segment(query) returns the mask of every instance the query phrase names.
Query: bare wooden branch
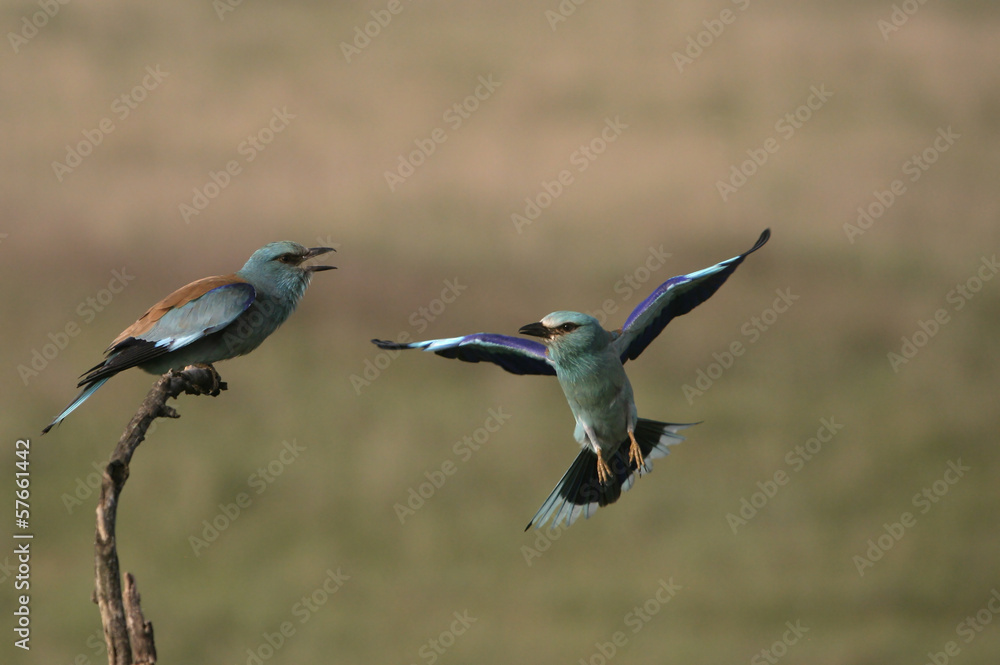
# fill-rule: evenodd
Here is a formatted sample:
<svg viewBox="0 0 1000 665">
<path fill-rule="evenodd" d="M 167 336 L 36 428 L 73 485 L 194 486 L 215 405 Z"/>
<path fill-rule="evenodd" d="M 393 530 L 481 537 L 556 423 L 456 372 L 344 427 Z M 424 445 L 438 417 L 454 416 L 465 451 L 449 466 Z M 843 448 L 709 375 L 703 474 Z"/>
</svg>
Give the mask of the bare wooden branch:
<svg viewBox="0 0 1000 665">
<path fill-rule="evenodd" d="M 146 621 L 141 611 L 139 595 L 132 576 L 126 575 L 126 588 L 123 596 L 115 532 L 117 512 L 120 494 L 129 475 L 129 464 L 135 450 L 144 439 L 150 424 L 158 417 L 178 418 L 178 413 L 165 402 L 183 393 L 187 394 L 216 396 L 227 387 L 211 365 L 198 365 L 168 372 L 155 383 L 122 435 L 104 471 L 100 496 L 98 503 L 95 542 L 95 598 L 100 610 L 107 648 L 109 665 L 153 664 L 156 660 L 152 624 Z"/>
<path fill-rule="evenodd" d="M 145 620 L 140 604 L 140 598 L 133 575 L 126 573 L 124 594 L 123 598 L 128 632 L 131 642 L 134 665 L 156 665 L 156 652 L 154 640 L 152 623 Z"/>
</svg>

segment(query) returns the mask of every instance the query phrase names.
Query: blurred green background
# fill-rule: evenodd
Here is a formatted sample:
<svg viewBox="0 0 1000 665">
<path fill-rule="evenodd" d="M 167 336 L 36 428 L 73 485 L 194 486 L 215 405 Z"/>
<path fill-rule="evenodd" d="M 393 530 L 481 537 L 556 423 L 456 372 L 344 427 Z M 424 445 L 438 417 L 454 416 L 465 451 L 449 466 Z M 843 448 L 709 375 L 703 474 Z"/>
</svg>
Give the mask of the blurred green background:
<svg viewBox="0 0 1000 665">
<path fill-rule="evenodd" d="M 154 378 L 134 371 L 115 379 L 51 435 L 38 432 L 75 394 L 76 376 L 99 360 L 102 347 L 157 299 L 193 279 L 232 271 L 272 239 L 335 245 L 337 272 L 319 274 L 292 319 L 253 355 L 218 366 L 230 389 L 217 399 L 184 397 L 136 453 L 118 517 L 122 567 L 136 575 L 162 663 L 766 663 L 862 664 L 997 663 L 1000 653 L 998 553 L 997 342 L 1000 131 L 1000 16 L 991 2 L 793 2 L 455 3 L 211 3 L 3 3 L 0 267 L 4 353 L 2 498 L 13 503 L 14 440 L 32 438 L 32 650 L 13 648 L 12 544 L 0 556 L 3 663 L 104 663 L 93 585 L 94 466 L 105 460 Z M 371 337 L 439 338 L 482 330 L 509 334 L 555 309 L 606 310 L 613 328 L 660 282 L 743 252 L 768 225 L 774 236 L 709 302 L 672 324 L 629 369 L 641 416 L 680 422 L 705 421 L 616 504 L 564 531 L 521 531 L 576 454 L 572 418 L 556 382 L 423 355 L 381 356 Z M 412 491 L 430 496 L 400 519 Z M 843 427 L 817 447 L 824 420 Z M 510 417 L 487 434 L 492 409 Z M 774 311 L 777 290 L 796 299 Z M 227 518 L 241 493 L 250 504 Z"/>
</svg>

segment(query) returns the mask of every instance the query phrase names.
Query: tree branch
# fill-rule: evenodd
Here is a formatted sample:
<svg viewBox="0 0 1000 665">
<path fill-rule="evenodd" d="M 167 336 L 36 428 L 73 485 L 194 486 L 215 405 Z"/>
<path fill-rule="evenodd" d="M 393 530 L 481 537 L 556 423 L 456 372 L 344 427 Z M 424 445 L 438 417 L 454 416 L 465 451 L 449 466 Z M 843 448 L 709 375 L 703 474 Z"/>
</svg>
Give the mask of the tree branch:
<svg viewBox="0 0 1000 665">
<path fill-rule="evenodd" d="M 95 546 L 95 602 L 99 605 L 108 653 L 108 665 L 155 664 L 156 658 L 152 624 L 143 617 L 133 576 L 127 573 L 124 597 L 122 589 L 115 531 L 119 496 L 129 475 L 129 464 L 135 450 L 144 439 L 151 423 L 158 417 L 179 418 L 177 412 L 166 404 L 166 400 L 185 394 L 216 396 L 227 387 L 211 365 L 191 365 L 182 370 L 172 370 L 161 377 L 154 385 L 124 431 L 104 471 L 97 511 Z"/>
</svg>

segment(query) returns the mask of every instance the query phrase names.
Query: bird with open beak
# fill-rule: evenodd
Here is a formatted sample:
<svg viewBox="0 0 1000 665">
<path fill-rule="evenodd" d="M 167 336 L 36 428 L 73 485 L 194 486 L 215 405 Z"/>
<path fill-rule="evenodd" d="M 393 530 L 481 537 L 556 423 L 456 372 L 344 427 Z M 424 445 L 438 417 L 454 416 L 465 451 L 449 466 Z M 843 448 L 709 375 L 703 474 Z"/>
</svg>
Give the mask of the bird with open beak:
<svg viewBox="0 0 1000 665">
<path fill-rule="evenodd" d="M 606 331 L 594 317 L 573 311 L 555 311 L 538 322 L 521 327 L 519 333 L 539 338 L 541 342 L 503 335 L 480 333 L 459 337 L 404 344 L 372 339 L 377 346 L 387 349 L 419 349 L 469 362 L 490 361 L 515 374 L 556 375 L 576 420 L 575 438 L 583 449 L 528 525 L 541 527 L 551 518 L 554 526 L 563 521 L 568 527 L 581 514 L 588 518 L 597 508 L 616 502 L 622 491 L 630 489 L 637 475 L 651 470 L 650 460 L 668 455 L 668 447 L 684 439 L 676 432 L 692 425 L 661 422 L 638 417 L 632 389 L 623 364 L 637 357 L 674 317 L 684 315 L 713 295 L 749 254 L 766 244 L 771 233 L 766 229 L 750 249 L 735 257 L 691 274 L 674 277 L 662 284 L 632 312 L 621 329 Z"/>
<path fill-rule="evenodd" d="M 78 385 L 84 389 L 42 432 L 46 433 L 76 409 L 113 376 L 126 369 L 138 367 L 152 374 L 158 374 L 192 365 L 207 365 L 249 353 L 255 349 L 291 315 L 315 273 L 336 268 L 323 265 L 303 265 L 307 260 L 336 250 L 326 247 L 307 248 L 290 240 L 268 244 L 256 251 L 239 271 L 233 274 L 203 278 L 178 289 L 153 306 L 114 340 L 105 352 L 106 358 L 83 375 Z"/>
</svg>

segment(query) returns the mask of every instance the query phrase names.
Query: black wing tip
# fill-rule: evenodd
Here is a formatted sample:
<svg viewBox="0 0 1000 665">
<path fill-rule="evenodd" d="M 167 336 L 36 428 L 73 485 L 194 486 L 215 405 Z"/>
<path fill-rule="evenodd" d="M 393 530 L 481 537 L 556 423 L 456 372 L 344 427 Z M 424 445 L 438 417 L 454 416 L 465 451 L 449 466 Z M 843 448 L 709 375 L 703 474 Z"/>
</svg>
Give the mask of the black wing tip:
<svg viewBox="0 0 1000 665">
<path fill-rule="evenodd" d="M 748 251 L 744 253 L 744 257 L 745 256 L 761 248 L 765 244 L 767 243 L 771 235 L 771 231 L 769 227 L 762 232 L 754 245 Z"/>
<path fill-rule="evenodd" d="M 409 348 L 409 345 L 386 340 L 374 339 L 374 338 L 370 341 L 380 348 L 385 349 L 392 349 L 392 350 Z"/>
</svg>

